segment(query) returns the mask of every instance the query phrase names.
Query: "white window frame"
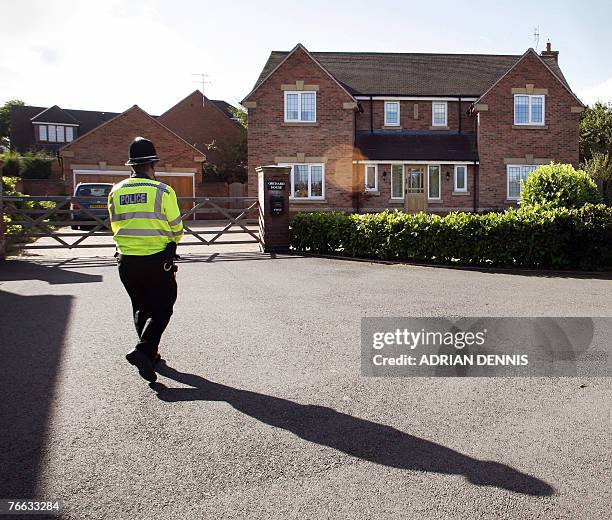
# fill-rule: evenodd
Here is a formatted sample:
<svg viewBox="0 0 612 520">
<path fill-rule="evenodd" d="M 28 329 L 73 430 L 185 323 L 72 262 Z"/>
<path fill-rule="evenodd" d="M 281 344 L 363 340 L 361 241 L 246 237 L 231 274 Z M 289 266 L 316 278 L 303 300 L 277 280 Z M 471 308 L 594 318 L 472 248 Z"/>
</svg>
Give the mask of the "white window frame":
<svg viewBox="0 0 612 520">
<path fill-rule="evenodd" d="M 74 139 L 74 129 L 75 127 L 70 126 L 66 126 L 65 129 L 65 138 L 68 143 L 73 141 Z M 70 140 L 68 137 L 68 133 L 70 130 Z"/>
<path fill-rule="evenodd" d="M 39 141 L 44 142 L 48 141 L 48 134 L 47 125 L 37 125 L 38 127 L 38 135 Z M 43 134 L 44 132 L 44 136 L 43 138 Z"/>
<path fill-rule="evenodd" d="M 284 122 L 315 123 L 317 119 L 317 91 L 284 91 Z M 314 120 L 302 120 L 302 94 L 314 94 Z M 287 109 L 287 98 L 289 94 L 293 95 L 297 95 L 297 101 L 298 119 L 289 119 Z"/>
<path fill-rule="evenodd" d="M 393 165 L 392 163 L 391 168 L 390 176 L 391 192 L 391 200 L 404 200 L 405 196 L 405 165 L 401 164 L 402 165 Z M 402 197 L 396 197 L 393 195 L 394 191 L 393 174 L 393 170 L 394 166 L 401 166 L 401 181 L 402 191 L 401 189 Z"/>
<path fill-rule="evenodd" d="M 446 101 L 433 101 L 432 104 L 432 126 L 438 126 L 443 127 L 448 126 L 448 102 Z M 435 121 L 434 113 L 434 109 L 435 105 L 443 105 L 445 108 L 445 117 L 444 122 L 443 124 L 437 123 Z"/>
<path fill-rule="evenodd" d="M 290 178 L 290 194 L 289 199 L 293 201 L 321 200 L 325 199 L 325 163 L 282 163 L 278 166 L 287 166 L 291 167 Z M 294 197 L 294 166 L 308 166 L 308 197 Z M 311 183 L 312 179 L 311 167 L 320 166 L 322 170 L 322 196 L 311 196 L 312 188 Z"/>
<path fill-rule="evenodd" d="M 365 191 L 370 192 L 378 192 L 378 164 L 366 164 L 364 171 L 364 179 Z M 374 188 L 368 187 L 368 168 L 374 168 Z"/>
<path fill-rule="evenodd" d="M 528 164 L 516 165 L 517 164 L 512 165 L 508 164 L 506 168 L 507 178 L 507 200 L 519 200 L 522 192 L 522 184 L 519 184 L 519 195 L 516 197 L 510 195 L 510 168 L 532 168 L 534 169 L 527 173 L 528 178 L 529 174 L 536 170 L 540 165 L 526 165 Z"/>
<path fill-rule="evenodd" d="M 426 171 L 427 177 L 427 200 L 438 201 L 442 199 L 442 193 L 441 170 L 441 165 L 437 164 L 429 164 Z M 439 197 L 431 197 L 430 194 L 429 184 L 430 170 L 431 167 L 438 167 L 438 175 Z"/>
<path fill-rule="evenodd" d="M 65 141 L 65 127 L 62 125 L 56 125 L 56 138 L 58 143 L 64 143 Z M 60 128 L 61 130 L 61 140 L 60 137 Z"/>
<path fill-rule="evenodd" d="M 384 126 L 400 126 L 401 118 L 401 105 L 400 101 L 385 101 L 384 104 Z M 390 104 L 396 104 L 398 108 L 397 113 L 397 121 L 396 123 L 392 123 L 388 122 L 387 117 L 387 106 Z"/>
<path fill-rule="evenodd" d="M 514 124 L 518 126 L 545 126 L 545 108 L 546 100 L 545 102 L 546 95 L 515 94 L 513 98 Z M 516 97 L 528 97 L 528 122 L 517 122 Z M 542 99 L 542 122 L 532 122 L 532 99 L 537 98 Z"/>
<path fill-rule="evenodd" d="M 454 192 L 458 193 L 467 192 L 468 190 L 468 174 L 467 165 L 455 165 L 454 168 Z M 463 168 L 465 172 L 464 188 L 458 188 L 457 182 L 458 174 L 458 170 L 459 168 Z"/>
</svg>

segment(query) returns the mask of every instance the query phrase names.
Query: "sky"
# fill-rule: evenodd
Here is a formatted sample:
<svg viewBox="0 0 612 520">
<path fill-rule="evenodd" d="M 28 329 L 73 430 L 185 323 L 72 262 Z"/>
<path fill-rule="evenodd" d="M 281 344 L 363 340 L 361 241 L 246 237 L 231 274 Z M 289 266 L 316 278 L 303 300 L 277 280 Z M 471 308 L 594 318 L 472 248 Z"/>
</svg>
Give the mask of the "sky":
<svg viewBox="0 0 612 520">
<path fill-rule="evenodd" d="M 208 98 L 225 100 L 236 105 L 250 92 L 271 50 L 291 50 L 299 41 L 311 51 L 350 51 L 521 54 L 529 47 L 536 47 L 534 29 L 538 27 L 540 52 L 549 38 L 554 50 L 559 50 L 559 63 L 572 88 L 584 102 L 612 101 L 612 39 L 608 25 L 612 17 L 612 2 L 606 0 L 470 1 L 410 1 L 310 0 L 302 2 L 243 0 L 206 1 L 174 0 L 0 0 L 0 104 L 10 99 L 20 99 L 31 105 L 120 112 L 135 104 L 154 115 L 161 114 L 203 84 L 197 74 L 207 74 L 203 89 Z"/>
</svg>

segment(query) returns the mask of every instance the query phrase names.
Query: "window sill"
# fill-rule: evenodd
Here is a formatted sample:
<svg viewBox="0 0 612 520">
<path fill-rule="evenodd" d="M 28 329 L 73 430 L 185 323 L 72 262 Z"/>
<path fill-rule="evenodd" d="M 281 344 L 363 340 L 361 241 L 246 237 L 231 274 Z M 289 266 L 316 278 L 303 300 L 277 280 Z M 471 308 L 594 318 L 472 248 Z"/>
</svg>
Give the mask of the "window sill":
<svg viewBox="0 0 612 520">
<path fill-rule="evenodd" d="M 385 125 L 381 127 L 384 130 L 402 130 L 402 127 L 399 125 Z"/>
<path fill-rule="evenodd" d="M 508 198 L 504 201 L 507 203 L 509 203 L 518 204 L 518 203 L 520 199 L 516 198 L 518 199 L 508 199 Z"/>
<path fill-rule="evenodd" d="M 443 126 L 439 125 L 433 125 L 429 127 L 429 130 L 450 130 L 450 127 L 446 125 Z"/>
<path fill-rule="evenodd" d="M 364 194 L 369 195 L 376 195 L 376 196 L 380 195 L 380 191 L 378 190 L 366 190 L 365 189 Z"/>
<path fill-rule="evenodd" d="M 428 199 L 427 202 L 429 204 L 440 204 L 444 202 L 442 199 Z"/>
<path fill-rule="evenodd" d="M 548 129 L 548 125 L 517 125 L 515 124 L 511 127 L 514 129 L 520 129 L 539 130 L 546 130 Z"/>
<path fill-rule="evenodd" d="M 327 203 L 326 199 L 318 199 L 298 198 L 290 198 L 289 201 L 291 203 L 303 204 L 310 203 Z"/>
<path fill-rule="evenodd" d="M 283 122 L 282 125 L 285 126 L 317 126 L 320 124 L 317 122 Z"/>
<path fill-rule="evenodd" d="M 388 203 L 391 204 L 399 204 L 403 205 L 404 203 L 404 199 L 389 199 Z"/>
<path fill-rule="evenodd" d="M 452 194 L 454 196 L 466 196 L 470 195 L 470 192 L 466 191 L 453 191 Z"/>
</svg>

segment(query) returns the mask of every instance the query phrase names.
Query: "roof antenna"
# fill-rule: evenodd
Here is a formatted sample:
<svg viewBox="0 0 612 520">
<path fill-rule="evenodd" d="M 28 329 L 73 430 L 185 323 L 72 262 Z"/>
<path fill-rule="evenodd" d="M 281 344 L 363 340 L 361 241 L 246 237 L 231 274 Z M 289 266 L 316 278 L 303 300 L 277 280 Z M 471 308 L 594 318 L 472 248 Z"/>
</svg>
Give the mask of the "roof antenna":
<svg viewBox="0 0 612 520">
<path fill-rule="evenodd" d="M 205 73 L 201 73 L 197 74 L 192 74 L 192 76 L 199 76 L 200 78 L 199 80 L 195 80 L 194 83 L 197 83 L 201 85 L 202 92 L 203 96 L 202 101 L 202 106 L 205 106 L 205 97 L 204 92 L 206 83 L 207 84 L 212 84 L 212 82 L 211 81 L 207 81 L 206 79 L 209 75 Z"/>
<path fill-rule="evenodd" d="M 540 35 L 539 31 L 539 27 L 535 27 L 534 30 L 533 36 L 534 46 L 536 52 L 538 51 L 539 43 L 539 39 Z"/>
</svg>

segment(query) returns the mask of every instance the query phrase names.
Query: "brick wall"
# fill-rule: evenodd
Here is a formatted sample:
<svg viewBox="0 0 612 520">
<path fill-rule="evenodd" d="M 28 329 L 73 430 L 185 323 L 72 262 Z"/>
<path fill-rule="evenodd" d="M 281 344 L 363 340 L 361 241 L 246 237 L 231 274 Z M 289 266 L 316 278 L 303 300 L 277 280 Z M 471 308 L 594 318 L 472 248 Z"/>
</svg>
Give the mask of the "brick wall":
<svg viewBox="0 0 612 520">
<path fill-rule="evenodd" d="M 275 164 L 275 157 L 295 156 L 299 153 L 309 157 L 325 157 L 325 181 L 326 203 L 314 202 L 291 203 L 291 210 L 330 208 L 352 209 L 353 205 L 353 162 L 354 110 L 343 109 L 343 103 L 352 101 L 350 96 L 302 50 L 298 49 L 261 87 L 247 99 L 251 102 L 256 102 L 256 108 L 249 108 L 248 149 L 248 190 L 249 196 L 257 196 L 257 176 L 255 170 L 258 166 Z M 317 120 L 314 126 L 296 126 L 284 123 L 284 96 L 281 84 L 295 84 L 299 79 L 308 85 L 319 85 L 317 96 Z"/>
<path fill-rule="evenodd" d="M 61 152 L 63 159 L 63 172 L 68 193 L 72 193 L 74 188 L 73 183 L 72 168 L 76 165 L 88 165 L 110 170 L 122 168 L 128 157 L 128 149 L 131 142 L 136 136 L 142 136 L 152 140 L 155 145 L 160 161 L 156 166 L 160 170 L 168 170 L 172 168 L 188 168 L 201 171 L 201 163 L 195 160 L 196 155 L 202 157 L 199 152 L 149 116 L 140 107 L 134 106 L 112 120 L 100 126 L 63 148 Z"/>
<path fill-rule="evenodd" d="M 208 162 L 215 164 L 219 161 L 219 154 L 213 150 L 208 150 L 207 145 L 214 141 L 218 144 L 230 145 L 239 143 L 240 135 L 240 129 L 237 123 L 232 120 L 219 108 L 211 101 L 206 98 L 203 105 L 203 93 L 196 91 L 183 100 L 159 117 L 159 121 L 205 154 Z"/>
<path fill-rule="evenodd" d="M 400 101 L 400 127 L 404 130 L 429 130 L 432 125 L 432 101 Z M 374 130 L 379 130 L 383 128 L 384 124 L 384 100 L 372 100 L 373 114 L 372 122 Z M 370 100 L 360 100 L 360 104 L 364 112 L 357 115 L 357 130 L 370 130 Z M 447 116 L 449 130 L 459 130 L 459 117 L 458 108 L 459 102 L 448 101 Z M 461 101 L 461 120 L 462 130 L 467 131 L 476 131 L 475 117 L 466 115 L 471 103 Z M 414 117 L 415 113 L 414 105 L 418 105 L 417 118 Z"/>
<path fill-rule="evenodd" d="M 572 113 L 571 108 L 580 105 L 560 82 L 535 55 L 529 54 L 482 99 L 481 103 L 488 105 L 488 110 L 479 113 L 478 144 L 480 161 L 479 204 L 480 209 L 499 209 L 514 204 L 507 200 L 507 178 L 505 158 L 520 158 L 530 153 L 535 158 L 548 159 L 577 166 L 579 159 L 579 113 Z M 527 84 L 533 84 L 535 89 L 548 88 L 548 93 L 545 97 L 545 129 L 513 128 L 514 120 L 514 96 L 511 88 L 525 88 Z"/>
</svg>

